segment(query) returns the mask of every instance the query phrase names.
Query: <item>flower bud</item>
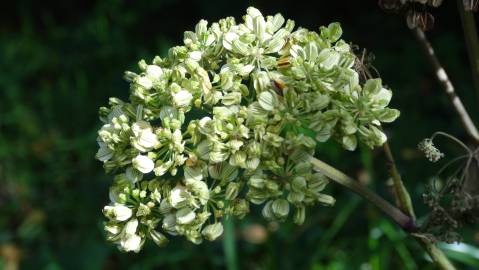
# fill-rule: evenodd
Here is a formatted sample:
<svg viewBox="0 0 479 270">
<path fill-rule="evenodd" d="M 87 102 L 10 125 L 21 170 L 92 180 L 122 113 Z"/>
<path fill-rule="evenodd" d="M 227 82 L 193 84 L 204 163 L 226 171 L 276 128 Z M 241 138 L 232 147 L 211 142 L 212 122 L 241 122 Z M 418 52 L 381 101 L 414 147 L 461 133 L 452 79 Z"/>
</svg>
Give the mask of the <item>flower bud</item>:
<svg viewBox="0 0 479 270">
<path fill-rule="evenodd" d="M 304 223 L 305 217 L 305 207 L 303 206 L 299 206 L 301 207 L 297 207 L 295 212 L 294 215 L 294 223 L 299 224 L 297 225 L 302 225 Z"/>
<path fill-rule="evenodd" d="M 173 95 L 173 102 L 176 107 L 186 107 L 190 105 L 191 101 L 193 98 L 192 94 L 186 90 L 180 90 L 180 91 L 174 94 Z"/>
<path fill-rule="evenodd" d="M 222 223 L 218 223 L 220 222 L 214 224 L 206 225 L 202 231 L 202 234 L 206 240 L 213 241 L 223 234 L 223 227 Z"/>
<path fill-rule="evenodd" d="M 232 206 L 232 213 L 233 215 L 239 217 L 237 218 L 242 218 L 247 214 L 249 213 L 249 202 L 243 199 L 238 199 L 236 200 L 235 200 Z"/>
<path fill-rule="evenodd" d="M 137 84 L 139 85 L 146 90 L 148 90 L 152 88 L 153 86 L 153 84 L 151 80 L 147 77 L 142 76 L 137 78 Z"/>
<path fill-rule="evenodd" d="M 160 247 L 162 247 L 166 245 L 169 241 L 167 237 L 163 234 L 155 230 L 151 230 L 150 232 L 150 236 L 153 241 Z"/>
<path fill-rule="evenodd" d="M 142 203 L 140 203 L 140 205 L 138 207 L 136 215 L 137 217 L 149 215 L 151 211 L 151 209 L 146 205 Z"/>
<path fill-rule="evenodd" d="M 272 211 L 275 217 L 281 220 L 285 219 L 288 215 L 289 214 L 290 206 L 287 200 L 283 199 L 275 199 L 271 205 L 271 207 Z"/>
<path fill-rule="evenodd" d="M 173 214 L 169 214 L 164 216 L 162 223 L 162 227 L 163 229 L 171 234 L 175 235 L 176 233 L 176 216 Z"/>
<path fill-rule="evenodd" d="M 272 201 L 268 201 L 264 206 L 262 210 L 262 214 L 265 219 L 270 220 L 274 220 L 274 215 L 272 211 Z"/>
<path fill-rule="evenodd" d="M 160 79 L 160 78 L 163 73 L 161 67 L 154 65 L 148 65 L 146 69 L 146 73 L 149 79 L 153 80 L 157 80 Z"/>
<path fill-rule="evenodd" d="M 236 182 L 231 182 L 227 185 L 225 195 L 226 200 L 232 200 L 236 198 L 239 192 L 240 184 Z"/>
</svg>

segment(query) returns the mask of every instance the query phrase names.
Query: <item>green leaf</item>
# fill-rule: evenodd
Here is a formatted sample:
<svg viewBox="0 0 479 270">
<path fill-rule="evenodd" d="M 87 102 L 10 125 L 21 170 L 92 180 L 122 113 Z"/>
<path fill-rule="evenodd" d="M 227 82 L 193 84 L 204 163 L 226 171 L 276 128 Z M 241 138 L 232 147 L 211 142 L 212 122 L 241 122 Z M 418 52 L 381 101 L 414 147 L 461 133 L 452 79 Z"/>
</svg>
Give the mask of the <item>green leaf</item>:
<svg viewBox="0 0 479 270">
<path fill-rule="evenodd" d="M 441 243 L 439 248 L 443 249 L 448 256 L 455 260 L 463 263 L 472 267 L 476 270 L 479 266 L 479 248 L 464 243 L 456 244 L 449 244 Z"/>
<path fill-rule="evenodd" d="M 319 202 L 325 205 L 330 206 L 334 205 L 336 200 L 332 196 L 325 194 L 318 194 L 317 198 L 318 202 Z"/>
</svg>

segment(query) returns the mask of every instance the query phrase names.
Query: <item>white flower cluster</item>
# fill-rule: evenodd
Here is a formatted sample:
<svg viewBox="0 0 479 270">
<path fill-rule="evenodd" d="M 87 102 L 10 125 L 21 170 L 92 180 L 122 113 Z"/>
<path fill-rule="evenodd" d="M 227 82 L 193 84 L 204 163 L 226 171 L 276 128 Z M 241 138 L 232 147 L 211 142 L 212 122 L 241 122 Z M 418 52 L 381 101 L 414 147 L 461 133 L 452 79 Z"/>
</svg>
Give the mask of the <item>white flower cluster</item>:
<svg viewBox="0 0 479 270">
<path fill-rule="evenodd" d="M 203 239 L 214 240 L 223 233 L 221 221 L 225 216 L 244 217 L 249 211 L 250 203 L 263 205 L 263 216 L 269 220 L 285 221 L 290 216 L 298 225 L 304 222 L 307 207 L 317 204 L 332 205 L 335 199 L 322 193 L 328 182 L 324 176 L 313 171 L 309 160 L 314 155 L 317 144 L 332 138 L 338 141 L 348 150 L 355 150 L 358 140 L 372 147 L 383 144 L 387 138 L 380 130 L 381 122 L 392 122 L 400 113 L 387 107 L 392 91 L 383 88 L 379 79 L 369 80 L 362 86 L 354 67 L 355 57 L 347 43 L 340 39 L 342 31 L 337 22 L 321 28 L 319 33 L 301 28 L 294 31 L 294 22 L 283 18 L 280 14 L 264 17 L 259 10 L 250 7 L 239 25 L 230 17 L 209 25 L 204 19 L 197 24 L 194 32 L 184 32 L 184 45 L 171 48 L 166 58 L 155 57 L 151 64 L 139 61 L 140 73 L 126 72 L 125 77 L 131 84 L 129 102 L 111 98 L 109 107 L 100 108 L 100 117 L 104 124 L 98 133 L 99 150 L 96 157 L 104 163 L 105 170 L 116 174 L 110 193 L 111 203 L 103 209 L 108 221 L 105 226 L 109 240 L 117 243 L 121 250 L 138 252 L 147 238 L 162 246 L 167 243 L 167 235 L 182 235 L 194 243 L 201 243 Z"/>
<path fill-rule="evenodd" d="M 441 151 L 437 148 L 436 148 L 432 140 L 428 138 L 421 141 L 418 145 L 418 149 L 423 152 L 425 156 L 429 161 L 434 163 L 438 161 L 442 158 L 444 157 L 444 153 L 440 152 Z"/>
</svg>

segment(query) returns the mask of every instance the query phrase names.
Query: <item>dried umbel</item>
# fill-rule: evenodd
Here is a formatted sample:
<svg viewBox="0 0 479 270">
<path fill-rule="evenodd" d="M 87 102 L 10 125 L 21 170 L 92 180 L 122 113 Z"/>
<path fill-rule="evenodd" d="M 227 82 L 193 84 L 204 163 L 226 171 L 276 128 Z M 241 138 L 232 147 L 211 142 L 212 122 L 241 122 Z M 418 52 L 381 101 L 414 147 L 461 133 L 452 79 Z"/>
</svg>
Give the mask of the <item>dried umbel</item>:
<svg viewBox="0 0 479 270">
<path fill-rule="evenodd" d="M 451 243 L 461 241 L 461 237 L 458 231 L 465 225 L 479 223 L 479 148 L 475 150 L 469 149 L 466 145 L 456 138 L 449 134 L 441 132 L 437 132 L 430 138 L 426 139 L 419 144 L 419 148 L 424 152 L 426 156 L 431 162 L 435 162 L 444 156 L 434 145 L 432 141 L 438 135 L 448 138 L 462 147 L 466 152 L 466 154 L 454 158 L 448 162 L 438 171 L 437 175 L 428 187 L 423 195 L 424 201 L 431 211 L 426 221 L 421 227 L 421 231 L 427 235 L 432 239 Z"/>
<path fill-rule="evenodd" d="M 383 9 L 388 11 L 399 12 L 405 15 L 407 24 L 410 29 L 420 28 L 424 31 L 430 30 L 433 28 L 435 20 L 434 16 L 428 11 L 429 7 L 437 8 L 442 5 L 443 0 L 379 0 L 378 5 Z"/>
<path fill-rule="evenodd" d="M 383 87 L 380 79 L 372 79 L 360 84 L 358 72 L 354 68 L 356 58 L 348 44 L 340 39 L 342 31 L 338 22 L 321 28 L 319 33 L 301 28 L 295 30 L 293 21 L 284 19 L 280 14 L 264 17 L 259 10 L 250 7 L 239 25 L 230 17 L 210 25 L 202 19 L 196 26 L 195 30 L 184 33 L 184 45 L 171 48 L 165 58 L 155 57 L 151 63 L 139 61 L 140 73 L 126 72 L 125 77 L 131 84 L 129 102 L 111 98 L 109 107 L 100 108 L 100 117 L 104 124 L 98 132 L 98 159 L 102 161 L 107 172 L 116 174 L 110 190 L 110 204 L 103 209 L 108 220 L 105 225 L 108 240 L 117 243 L 121 250 L 138 252 L 146 240 L 150 239 L 161 247 L 168 242 L 167 235 L 182 235 L 195 244 L 218 238 L 224 232 L 221 222 L 224 217 L 244 217 L 249 211 L 250 204 L 262 205 L 264 218 L 280 222 L 292 218 L 295 223 L 302 224 L 306 214 L 306 207 L 318 204 L 332 205 L 335 199 L 323 193 L 328 181 L 322 174 L 313 171 L 309 160 L 314 155 L 317 144 L 334 138 L 346 149 L 354 151 L 359 141 L 371 147 L 382 145 L 387 139 L 380 127 L 381 122 L 392 122 L 399 116 L 399 111 L 387 107 L 392 95 L 391 91 Z"/>
</svg>

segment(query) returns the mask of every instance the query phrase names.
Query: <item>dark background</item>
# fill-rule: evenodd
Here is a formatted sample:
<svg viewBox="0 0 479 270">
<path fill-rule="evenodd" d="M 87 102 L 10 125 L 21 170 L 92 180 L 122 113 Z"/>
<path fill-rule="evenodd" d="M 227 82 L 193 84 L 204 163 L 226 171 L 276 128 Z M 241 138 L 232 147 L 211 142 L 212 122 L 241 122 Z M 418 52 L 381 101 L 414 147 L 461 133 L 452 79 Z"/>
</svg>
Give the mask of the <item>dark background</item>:
<svg viewBox="0 0 479 270">
<path fill-rule="evenodd" d="M 17 0 L 0 3 L 0 269 L 86 269 L 221 269 L 236 262 L 225 259 L 221 240 L 196 246 L 180 238 L 174 238 L 167 247 L 161 249 L 149 243 L 140 254 L 123 254 L 104 240 L 101 209 L 108 201 L 108 187 L 112 177 L 104 174 L 101 163 L 94 160 L 96 131 L 101 126 L 96 112 L 112 96 L 127 98 L 129 85 L 121 79 L 124 70 L 137 70 L 136 63 L 142 58 L 151 61 L 155 55 L 165 55 L 169 47 L 182 43 L 182 31 L 193 29 L 196 22 L 203 18 L 211 22 L 227 16 L 234 16 L 239 21 L 248 6 L 253 5 L 267 15 L 279 13 L 296 21 L 296 25 L 317 30 L 319 26 L 335 21 L 341 22 L 345 39 L 371 51 L 376 57 L 374 64 L 386 84 L 394 90 L 392 105 L 401 110 L 402 115 L 395 123 L 385 126 L 406 185 L 410 189 L 420 218 L 428 212 L 421 199 L 424 188 L 441 164 L 430 164 L 415 150 L 418 142 L 438 130 L 446 131 L 464 140 L 465 134 L 447 99 L 434 79 L 434 75 L 413 35 L 401 16 L 383 12 L 374 1 L 191 1 L 158 0 L 136 1 L 116 0 L 94 1 L 49 1 Z M 433 269 L 421 248 L 373 208 L 348 191 L 330 184 L 328 189 L 338 200 L 333 208 L 316 208 L 309 212 L 304 226 L 297 226 L 289 222 L 282 224 L 269 224 L 262 219 L 257 208 L 247 219 L 235 223 L 237 264 L 240 269 Z M 478 96 L 473 87 L 458 13 L 455 1 L 446 1 L 441 8 L 429 10 L 436 16 L 436 25 L 429 35 L 438 55 L 474 119 L 479 120 Z M 363 148 L 354 152 L 345 152 L 334 143 L 321 144 L 318 156 L 366 183 L 389 199 L 385 158 L 380 149 L 373 152 Z M 462 252 L 447 251 L 461 269 L 479 269 L 479 251 L 473 249 Z M 469 227 L 464 233 L 465 242 L 473 246 L 479 245 L 479 230 Z M 449 158 L 460 154 L 460 150 L 446 142 L 441 148 Z"/>
</svg>

